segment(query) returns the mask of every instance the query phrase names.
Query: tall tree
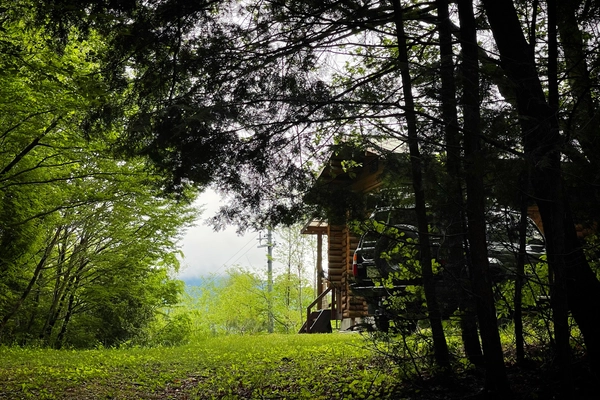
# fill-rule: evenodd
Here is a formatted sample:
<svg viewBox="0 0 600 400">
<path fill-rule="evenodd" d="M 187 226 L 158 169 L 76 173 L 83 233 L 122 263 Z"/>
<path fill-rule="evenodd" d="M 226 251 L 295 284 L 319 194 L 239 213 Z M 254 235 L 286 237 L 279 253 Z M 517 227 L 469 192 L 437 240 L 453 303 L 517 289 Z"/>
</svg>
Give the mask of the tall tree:
<svg viewBox="0 0 600 400">
<path fill-rule="evenodd" d="M 89 336 L 88 347 L 95 339 L 111 345 L 131 337 L 153 317 L 158 304 L 175 301 L 175 294 L 182 289 L 165 273 L 176 269 L 176 240 L 182 228 L 191 222 L 193 210 L 187 202 L 164 196 L 159 179 L 149 171 L 141 159 L 127 161 L 114 158 L 111 148 L 122 127 L 118 121 L 106 126 L 102 138 L 86 136 L 90 110 L 106 104 L 107 98 L 118 99 L 101 75 L 99 57 L 106 47 L 93 31 L 84 39 L 75 28 L 68 29 L 63 43 L 58 45 L 50 31 L 37 23 L 27 1 L 15 1 L 2 8 L 3 17 L 0 38 L 0 65 L 3 71 L 0 81 L 0 139 L 3 143 L 0 155 L 0 334 L 5 342 L 26 342 L 36 337 L 58 348 L 63 342 L 85 347 L 85 341 L 74 339 L 89 327 L 89 332 L 97 332 L 100 326 L 120 335 L 103 333 L 101 338 Z M 120 316 L 104 303 L 112 296 L 113 304 L 129 304 Z M 122 326 L 127 319 L 131 324 L 130 328 Z M 188 192 L 190 200 L 196 195 Z"/>
<path fill-rule="evenodd" d="M 418 227 L 419 232 L 420 258 L 422 269 L 423 283 L 429 316 L 432 328 L 432 333 L 434 344 L 434 355 L 440 368 L 450 370 L 450 361 L 448 348 L 442 324 L 441 312 L 437 300 L 432 264 L 432 258 L 428 226 L 425 194 L 422 175 L 423 163 L 420 152 L 415 106 L 412 91 L 412 82 L 407 51 L 407 41 L 404 28 L 403 11 L 399 0 L 393 0 L 395 26 L 396 30 L 398 51 L 398 65 L 402 79 L 404 108 L 408 134 L 408 141 L 411 160 L 411 167 Z"/>
<path fill-rule="evenodd" d="M 440 68 L 442 116 L 446 154 L 446 162 L 447 182 L 445 186 L 447 195 L 447 200 L 442 214 L 445 221 L 445 233 L 447 237 L 449 251 L 447 265 L 448 274 L 450 279 L 454 279 L 457 295 L 461 297 L 461 329 L 465 352 L 469 360 L 475 365 L 482 365 L 482 356 L 477 327 L 474 303 L 470 286 L 464 274 L 464 220 L 463 177 L 461 165 L 462 139 L 459 128 L 456 93 L 455 70 L 452 30 L 448 0 L 437 0 L 436 5 L 438 16 L 438 26 L 440 46 Z"/>
<path fill-rule="evenodd" d="M 462 74 L 463 92 L 462 104 L 464 117 L 464 135 L 465 157 L 469 251 L 469 268 L 473 284 L 473 289 L 477 303 L 477 311 L 486 368 L 486 388 L 491 391 L 504 394 L 510 390 L 504 364 L 503 352 L 498 330 L 489 265 L 486 236 L 485 199 L 480 138 L 481 131 L 480 120 L 479 75 L 478 64 L 477 29 L 473 11 L 473 4 L 471 0 L 458 0 L 461 29 L 461 45 L 463 56 Z"/>
<path fill-rule="evenodd" d="M 279 291 L 284 293 L 284 307 L 281 319 L 289 321 L 288 325 L 292 331 L 297 332 L 301 327 L 297 324 L 303 322 L 306 316 L 306 310 L 304 307 L 308 301 L 312 300 L 312 290 L 309 294 L 304 292 L 304 288 L 310 285 L 316 266 L 315 241 L 313 235 L 305 235 L 301 234 L 301 225 L 294 225 L 290 227 L 279 228 L 276 232 L 278 238 L 275 250 L 274 260 L 278 261 L 285 266 L 285 270 L 275 284 L 283 285 L 285 288 Z"/>
<path fill-rule="evenodd" d="M 600 283 L 588 264 L 578 241 L 563 183 L 561 161 L 562 139 L 555 111 L 546 99 L 531 48 L 525 38 L 514 6 L 510 0 L 494 1 L 484 0 L 483 4 L 501 57 L 502 66 L 515 85 L 526 160 L 531 166 L 533 188 L 544 226 L 549 264 L 555 276 L 553 295 L 553 305 L 559 356 L 564 369 L 568 360 L 568 338 L 564 323 L 566 319 L 564 308 L 567 303 L 584 336 L 591 363 L 597 374 L 600 369 L 600 327 L 594 322 L 599 318 L 600 294 Z"/>
</svg>

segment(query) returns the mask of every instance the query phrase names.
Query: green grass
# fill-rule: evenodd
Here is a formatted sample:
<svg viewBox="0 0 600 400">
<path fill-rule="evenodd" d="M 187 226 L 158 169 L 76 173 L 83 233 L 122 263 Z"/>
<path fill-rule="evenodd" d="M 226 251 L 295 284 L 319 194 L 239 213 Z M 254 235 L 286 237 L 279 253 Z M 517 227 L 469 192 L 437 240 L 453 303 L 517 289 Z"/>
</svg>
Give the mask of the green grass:
<svg viewBox="0 0 600 400">
<path fill-rule="evenodd" d="M 355 334 L 303 335 L 274 335 L 207 337 L 191 345 L 169 348 L 102 349 L 79 351 L 0 347 L 0 399 L 193 399 L 358 399 L 391 397 L 392 388 L 397 383 L 397 374 L 389 367 L 383 368 L 381 361 L 372 357 L 362 337 Z"/>
</svg>

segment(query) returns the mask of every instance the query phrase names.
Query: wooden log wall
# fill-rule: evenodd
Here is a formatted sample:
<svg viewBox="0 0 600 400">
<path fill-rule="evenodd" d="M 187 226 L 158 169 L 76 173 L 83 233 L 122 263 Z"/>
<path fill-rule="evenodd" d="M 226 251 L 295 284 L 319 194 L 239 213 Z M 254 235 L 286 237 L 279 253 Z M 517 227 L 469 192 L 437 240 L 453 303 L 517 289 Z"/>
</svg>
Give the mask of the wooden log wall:
<svg viewBox="0 0 600 400">
<path fill-rule="evenodd" d="M 328 274 L 331 282 L 336 286 L 341 288 L 342 317 L 349 318 L 363 317 L 367 315 L 367 305 L 363 298 L 355 295 L 350 291 L 349 284 L 349 278 L 352 273 L 352 261 L 354 252 L 358 244 L 359 238 L 352 234 L 347 226 L 329 226 L 328 238 L 329 242 Z"/>
<path fill-rule="evenodd" d="M 345 268 L 344 241 L 343 232 L 345 226 L 329 225 L 327 234 L 328 242 L 328 277 L 330 281 L 334 286 L 338 287 L 341 285 L 342 275 Z"/>
</svg>

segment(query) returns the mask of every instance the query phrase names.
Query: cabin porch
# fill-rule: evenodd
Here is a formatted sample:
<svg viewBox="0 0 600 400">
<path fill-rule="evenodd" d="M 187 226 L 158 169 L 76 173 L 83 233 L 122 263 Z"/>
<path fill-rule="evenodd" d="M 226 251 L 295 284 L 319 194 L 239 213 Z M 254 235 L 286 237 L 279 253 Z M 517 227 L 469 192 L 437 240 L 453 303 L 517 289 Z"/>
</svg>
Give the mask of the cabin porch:
<svg viewBox="0 0 600 400">
<path fill-rule="evenodd" d="M 367 302 L 362 298 L 353 294 L 349 286 L 349 277 L 352 272 L 352 260 L 354 251 L 357 247 L 359 238 L 350 232 L 347 226 L 331 225 L 323 221 L 312 220 L 303 227 L 302 233 L 317 235 L 317 297 L 307 308 L 307 318 L 299 333 L 320 333 L 331 332 L 331 321 L 335 321 L 338 329 L 345 330 L 361 322 L 368 314 Z M 324 236 L 327 241 L 327 271 L 323 267 L 323 248 Z"/>
</svg>

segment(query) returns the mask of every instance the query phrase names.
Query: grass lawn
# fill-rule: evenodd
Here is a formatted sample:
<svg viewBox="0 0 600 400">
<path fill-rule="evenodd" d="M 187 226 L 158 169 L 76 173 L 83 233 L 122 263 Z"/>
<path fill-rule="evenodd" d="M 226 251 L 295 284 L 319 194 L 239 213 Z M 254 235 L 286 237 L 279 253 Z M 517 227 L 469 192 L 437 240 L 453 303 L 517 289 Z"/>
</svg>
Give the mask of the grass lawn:
<svg viewBox="0 0 600 400">
<path fill-rule="evenodd" d="M 338 333 L 319 335 L 284 335 L 228 336 L 206 338 L 185 346 L 169 348 L 145 348 L 78 350 L 58 350 L 6 347 L 0 347 L 0 399 L 247 399 L 341 399 L 392 398 L 393 387 L 397 384 L 397 375 L 389 368 L 384 368 L 365 346 L 364 340 L 359 334 Z"/>
</svg>

